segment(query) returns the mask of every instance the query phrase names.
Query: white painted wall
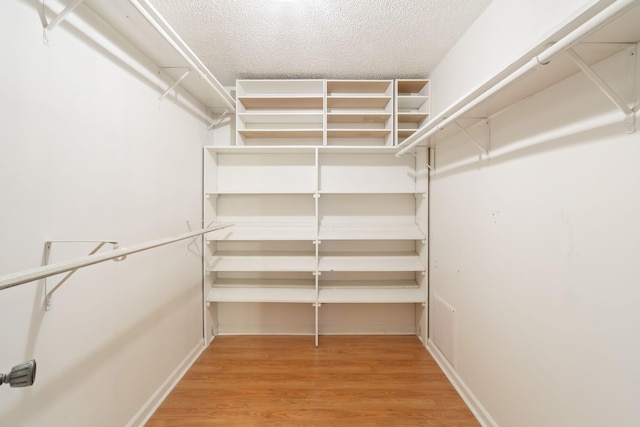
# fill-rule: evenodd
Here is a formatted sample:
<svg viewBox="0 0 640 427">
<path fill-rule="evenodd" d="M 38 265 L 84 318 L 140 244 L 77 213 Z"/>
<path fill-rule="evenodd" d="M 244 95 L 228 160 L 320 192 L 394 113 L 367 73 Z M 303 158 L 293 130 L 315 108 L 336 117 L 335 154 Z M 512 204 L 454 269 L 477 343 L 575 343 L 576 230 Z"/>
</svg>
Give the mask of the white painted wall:
<svg viewBox="0 0 640 427">
<path fill-rule="evenodd" d="M 0 50 L 2 57 L 0 75 L 0 276 L 41 265 L 45 239 L 118 239 L 124 247 L 188 231 L 185 221 L 201 219 L 201 147 L 206 141 L 206 126 L 171 100 L 157 101 L 167 84 L 157 81 L 157 70 L 81 6 L 65 23 L 52 32 L 48 48 L 42 42 L 41 1 L 0 1 Z M 0 368 L 4 371 L 24 360 L 36 357 L 38 366 L 35 386 L 23 389 L 0 388 L 0 424 L 8 426 L 120 426 L 139 423 L 147 413 L 137 413 L 147 402 L 154 404 L 154 395 L 202 346 L 201 263 L 198 257 L 187 254 L 185 242 L 130 256 L 124 263 L 109 262 L 79 270 L 55 295 L 51 312 L 43 311 L 44 283 L 39 281 L 0 292 Z M 70 249 L 68 256 L 83 256 L 87 246 Z M 74 29 L 74 25 L 100 28 L 86 33 Z M 46 5 L 57 11 L 63 9 L 59 3 L 47 0 Z"/>
<path fill-rule="evenodd" d="M 486 411 L 484 419 L 501 426 L 639 426 L 640 341 L 638 337 L 640 290 L 637 285 L 640 271 L 640 203 L 639 182 L 640 133 L 626 134 L 621 115 L 585 77 L 578 74 L 544 91 L 491 120 L 491 160 L 480 161 L 477 149 L 460 135 L 439 144 L 436 150 L 437 171 L 431 175 L 430 200 L 430 271 L 431 301 L 436 295 L 455 309 L 453 334 L 453 374 Z M 443 99 L 452 101 L 488 76 L 486 71 L 469 67 L 470 60 L 492 55 L 505 64 L 516 48 L 498 52 L 486 44 L 470 42 L 481 33 L 484 40 L 503 38 L 515 46 L 545 35 L 549 27 L 582 6 L 581 2 L 541 2 L 496 0 L 432 76 L 433 87 Z M 629 56 L 622 53 L 597 66 L 597 71 L 619 92 L 629 88 L 631 81 L 626 73 Z M 586 130 L 579 132 L 563 132 L 578 122 Z M 540 27 L 523 25 L 531 19 L 539 21 Z M 431 319 L 431 339 L 439 319 Z M 464 83 L 462 88 L 454 88 L 458 76 Z"/>
</svg>

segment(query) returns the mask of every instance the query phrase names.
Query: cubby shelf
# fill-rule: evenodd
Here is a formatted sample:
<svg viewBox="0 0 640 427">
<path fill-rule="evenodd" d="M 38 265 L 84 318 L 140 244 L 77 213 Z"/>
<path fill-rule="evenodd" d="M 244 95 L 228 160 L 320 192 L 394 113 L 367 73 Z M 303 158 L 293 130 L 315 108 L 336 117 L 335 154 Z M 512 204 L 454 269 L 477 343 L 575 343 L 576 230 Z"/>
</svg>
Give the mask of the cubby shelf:
<svg viewBox="0 0 640 427">
<path fill-rule="evenodd" d="M 225 272 L 256 272 L 261 271 L 312 272 L 316 271 L 316 258 L 312 255 L 295 255 L 287 252 L 287 254 L 275 255 L 216 255 L 209 258 L 208 271 Z"/>
<path fill-rule="evenodd" d="M 425 271 L 425 267 L 417 254 L 393 255 L 353 255 L 337 254 L 335 255 L 320 255 L 318 262 L 318 270 L 322 272 L 332 271 L 347 272 L 383 271 L 387 272 L 392 271 Z"/>
<path fill-rule="evenodd" d="M 414 281 L 413 285 L 407 284 L 400 285 L 394 284 L 389 284 L 385 287 L 371 287 L 371 284 L 366 288 L 366 292 L 363 292 L 363 288 L 355 287 L 331 287 L 331 284 L 327 284 L 328 288 L 320 289 L 318 293 L 318 301 L 321 303 L 378 303 L 382 304 L 397 303 L 425 303 L 424 292 Z"/>
<path fill-rule="evenodd" d="M 315 303 L 317 295 L 313 282 L 309 283 L 301 282 L 297 282 L 287 286 L 281 286 L 271 285 L 262 283 L 257 286 L 245 283 L 216 285 L 212 287 L 207 296 L 207 300 L 211 302 L 263 302 L 267 303 L 271 302 L 300 303 Z"/>
<path fill-rule="evenodd" d="M 237 94 L 238 112 L 236 122 L 236 146 L 273 144 L 279 139 L 289 140 L 295 144 L 312 145 L 368 145 L 393 146 L 393 85 L 391 80 L 237 80 Z"/>
<path fill-rule="evenodd" d="M 429 80 L 421 79 L 400 79 L 395 81 L 395 109 L 394 113 L 395 121 L 394 127 L 395 131 L 395 145 L 399 144 L 414 133 L 429 120 L 430 108 L 430 89 Z"/>
<path fill-rule="evenodd" d="M 315 224 L 296 223 L 289 223 L 285 224 L 281 223 L 244 224 L 235 222 L 234 225 L 218 232 L 209 233 L 206 239 L 211 241 L 230 240 L 238 241 L 275 240 L 307 240 L 311 241 L 316 239 L 316 228 Z"/>
</svg>

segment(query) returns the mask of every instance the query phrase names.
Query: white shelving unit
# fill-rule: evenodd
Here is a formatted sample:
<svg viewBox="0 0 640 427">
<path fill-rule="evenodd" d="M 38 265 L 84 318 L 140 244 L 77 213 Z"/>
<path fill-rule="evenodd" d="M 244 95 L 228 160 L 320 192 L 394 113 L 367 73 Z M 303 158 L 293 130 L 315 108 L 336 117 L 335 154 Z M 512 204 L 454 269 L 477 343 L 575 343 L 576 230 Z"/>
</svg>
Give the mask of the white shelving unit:
<svg viewBox="0 0 640 427">
<path fill-rule="evenodd" d="M 236 89 L 237 108 L 236 123 L 237 134 L 236 145 L 272 145 L 285 138 L 288 143 L 299 145 L 315 145 L 322 144 L 324 132 L 324 82 L 320 80 L 243 80 L 237 82 Z"/>
<path fill-rule="evenodd" d="M 421 79 L 398 79 L 395 83 L 395 144 L 397 145 L 412 135 L 429 120 L 430 108 L 430 87 L 429 80 Z"/>
<path fill-rule="evenodd" d="M 235 225 L 208 235 L 206 265 L 209 281 L 207 300 L 210 304 L 243 303 L 305 303 L 315 312 L 316 323 L 315 332 L 317 346 L 323 304 L 395 304 L 400 303 L 417 304 L 422 311 L 427 298 L 426 256 L 427 210 L 427 167 L 412 156 L 396 157 L 394 146 L 357 146 L 307 145 L 295 146 L 242 145 L 205 147 L 205 221 L 219 221 Z M 344 88 L 337 84 L 331 93 Z M 374 87 L 381 89 L 386 86 L 376 83 Z"/>
<path fill-rule="evenodd" d="M 384 146 L 393 144 L 393 81 L 387 80 L 237 80 L 237 99 L 238 111 L 236 125 L 236 145 L 278 145 L 282 144 L 318 146 L 322 145 L 365 146 L 375 145 Z"/>
</svg>

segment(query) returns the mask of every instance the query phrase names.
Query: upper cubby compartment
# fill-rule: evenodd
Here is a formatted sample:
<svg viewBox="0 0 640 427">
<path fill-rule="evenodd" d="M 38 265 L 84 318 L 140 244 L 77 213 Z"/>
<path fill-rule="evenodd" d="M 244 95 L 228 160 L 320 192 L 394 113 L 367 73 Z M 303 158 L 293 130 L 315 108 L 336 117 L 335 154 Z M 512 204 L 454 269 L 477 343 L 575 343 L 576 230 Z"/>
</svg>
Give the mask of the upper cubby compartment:
<svg viewBox="0 0 640 427">
<path fill-rule="evenodd" d="M 430 108 L 430 89 L 429 80 L 419 79 L 404 79 L 400 80 L 396 80 L 395 125 L 396 132 L 395 141 L 396 145 L 412 135 L 416 130 L 422 126 L 429 120 Z"/>
<path fill-rule="evenodd" d="M 320 80 L 238 80 L 236 85 L 237 109 L 237 116 L 236 126 L 238 131 L 236 145 L 279 145 L 283 144 L 294 145 L 322 145 L 324 134 L 324 82 Z"/>
<path fill-rule="evenodd" d="M 392 146 L 394 141 L 393 132 L 393 96 L 394 88 L 392 80 L 238 80 L 236 93 L 238 108 L 236 126 L 237 130 L 236 145 L 292 145 L 315 146 L 330 145 L 353 146 Z"/>
<path fill-rule="evenodd" d="M 391 80 L 327 80 L 326 85 L 326 93 L 327 145 L 393 145 L 392 133 L 393 125 L 393 85 Z"/>
</svg>

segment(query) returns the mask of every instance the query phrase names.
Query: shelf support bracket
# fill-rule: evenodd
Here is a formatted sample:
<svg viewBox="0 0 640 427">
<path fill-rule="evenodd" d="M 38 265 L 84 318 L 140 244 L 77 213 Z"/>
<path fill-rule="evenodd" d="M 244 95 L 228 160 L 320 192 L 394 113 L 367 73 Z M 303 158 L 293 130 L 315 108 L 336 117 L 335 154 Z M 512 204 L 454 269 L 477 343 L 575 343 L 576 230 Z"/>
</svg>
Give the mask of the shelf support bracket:
<svg viewBox="0 0 640 427">
<path fill-rule="evenodd" d="M 193 70 L 190 68 L 186 68 L 186 71 L 168 88 L 160 95 L 159 100 L 163 99 L 179 85 L 191 72 Z"/>
<path fill-rule="evenodd" d="M 475 144 L 477 148 L 481 151 L 483 155 L 488 157 L 489 153 L 488 149 L 484 147 L 481 143 L 464 128 L 459 124 L 457 120 L 452 121 L 468 139 Z M 484 124 L 488 125 L 488 120 L 485 118 L 483 118 Z M 486 125 L 486 129 L 488 135 L 488 127 Z M 489 140 L 489 136 L 487 135 L 487 140 Z"/>
<path fill-rule="evenodd" d="M 207 129 L 208 131 L 210 130 L 221 123 L 230 111 L 228 110 L 230 109 L 225 109 L 218 118 L 217 120 L 212 121 L 210 125 Z"/>
<path fill-rule="evenodd" d="M 429 170 L 433 170 L 433 168 L 429 163 L 429 162 L 423 159 L 419 156 L 413 151 L 409 152 L 414 155 L 415 158 L 426 165 L 426 166 Z"/>
<path fill-rule="evenodd" d="M 636 129 L 635 122 L 635 113 L 634 108 L 629 107 L 622 97 L 611 88 L 583 59 L 573 48 L 569 48 L 567 51 L 572 60 L 580 69 L 622 112 L 625 116 L 625 121 L 628 130 L 627 133 L 634 133 Z"/>
<path fill-rule="evenodd" d="M 43 18 L 45 23 L 44 30 L 44 40 L 45 44 L 48 44 L 48 34 L 58 25 L 76 8 L 85 0 L 75 0 L 68 5 L 57 15 L 48 23 L 46 23 L 46 18 Z"/>
<path fill-rule="evenodd" d="M 54 241 L 45 241 L 45 265 L 49 264 L 53 243 L 79 243 L 98 242 L 98 245 L 87 255 L 92 255 L 98 252 L 104 245 L 109 244 L 113 245 L 113 249 L 118 249 L 118 241 L 88 240 L 89 241 L 81 240 L 58 240 Z M 49 288 L 48 278 L 45 277 L 45 310 L 48 311 L 51 309 L 53 295 L 74 273 L 79 269 L 75 269 L 70 271 L 56 284 L 50 289 Z M 122 257 L 112 259 L 117 262 L 126 259 L 126 255 Z"/>
<path fill-rule="evenodd" d="M 198 245 L 197 244 L 198 239 L 203 236 L 194 236 L 189 242 L 186 249 L 187 253 L 191 253 L 195 255 L 200 258 L 202 254 Z M 187 227 L 190 232 L 194 231 L 191 226 L 191 222 L 187 219 Z M 215 222 L 215 220 L 210 222 L 207 226 L 202 228 L 210 228 Z M 203 225 L 204 225 L 204 221 L 200 221 Z M 195 246 L 195 250 L 191 248 Z"/>
</svg>

